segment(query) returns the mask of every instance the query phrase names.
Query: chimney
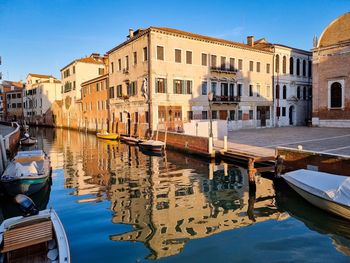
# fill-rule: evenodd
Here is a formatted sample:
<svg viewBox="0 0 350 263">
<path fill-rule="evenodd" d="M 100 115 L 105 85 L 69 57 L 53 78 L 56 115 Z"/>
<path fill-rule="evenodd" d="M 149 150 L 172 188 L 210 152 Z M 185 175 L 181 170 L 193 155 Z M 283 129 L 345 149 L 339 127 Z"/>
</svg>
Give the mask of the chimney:
<svg viewBox="0 0 350 263">
<path fill-rule="evenodd" d="M 254 36 L 247 36 L 247 45 L 248 45 L 252 47 L 254 47 Z"/>
<path fill-rule="evenodd" d="M 129 30 L 129 38 L 132 38 L 134 35 L 134 31 L 131 27 Z"/>
</svg>

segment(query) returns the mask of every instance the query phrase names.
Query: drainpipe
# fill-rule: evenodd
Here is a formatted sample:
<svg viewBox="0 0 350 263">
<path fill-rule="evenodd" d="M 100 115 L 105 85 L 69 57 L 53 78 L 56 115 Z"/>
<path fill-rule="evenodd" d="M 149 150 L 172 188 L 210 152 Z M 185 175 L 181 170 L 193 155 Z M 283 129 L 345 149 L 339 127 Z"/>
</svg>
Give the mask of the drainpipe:
<svg viewBox="0 0 350 263">
<path fill-rule="evenodd" d="M 149 118 L 149 130 L 151 131 L 151 135 L 153 135 L 153 128 L 152 121 L 153 123 L 152 105 L 152 92 L 151 69 L 151 29 L 149 29 L 148 38 L 148 90 L 149 94 L 148 98 L 149 102 L 149 112 L 148 110 Z"/>
</svg>

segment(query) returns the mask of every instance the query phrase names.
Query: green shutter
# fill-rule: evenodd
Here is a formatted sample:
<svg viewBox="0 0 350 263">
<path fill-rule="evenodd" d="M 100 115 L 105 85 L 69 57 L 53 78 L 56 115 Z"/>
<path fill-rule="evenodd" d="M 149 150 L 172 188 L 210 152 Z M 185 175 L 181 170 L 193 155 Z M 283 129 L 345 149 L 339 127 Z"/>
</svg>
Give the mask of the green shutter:
<svg viewBox="0 0 350 263">
<path fill-rule="evenodd" d="M 173 94 L 176 94 L 176 80 L 173 80 Z"/>
<path fill-rule="evenodd" d="M 167 80 L 165 77 L 164 82 L 164 90 L 166 94 L 167 92 Z"/>
<path fill-rule="evenodd" d="M 158 93 L 157 86 L 157 80 L 159 79 L 155 78 L 155 93 Z"/>
</svg>

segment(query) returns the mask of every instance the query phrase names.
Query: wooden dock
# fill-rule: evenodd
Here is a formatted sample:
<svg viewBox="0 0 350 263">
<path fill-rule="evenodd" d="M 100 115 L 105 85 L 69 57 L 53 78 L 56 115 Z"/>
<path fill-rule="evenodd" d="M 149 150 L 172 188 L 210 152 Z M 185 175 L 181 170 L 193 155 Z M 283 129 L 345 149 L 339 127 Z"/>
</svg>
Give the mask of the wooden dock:
<svg viewBox="0 0 350 263">
<path fill-rule="evenodd" d="M 222 141 L 215 141 L 214 144 L 213 151 L 215 152 L 215 156 L 229 161 L 237 162 L 238 161 L 247 163 L 248 174 L 249 176 L 249 181 L 255 181 L 255 174 L 265 172 L 271 172 L 275 170 L 275 159 L 276 161 L 275 149 L 254 146 L 243 144 L 233 143 L 227 142 L 227 138 Z"/>
</svg>

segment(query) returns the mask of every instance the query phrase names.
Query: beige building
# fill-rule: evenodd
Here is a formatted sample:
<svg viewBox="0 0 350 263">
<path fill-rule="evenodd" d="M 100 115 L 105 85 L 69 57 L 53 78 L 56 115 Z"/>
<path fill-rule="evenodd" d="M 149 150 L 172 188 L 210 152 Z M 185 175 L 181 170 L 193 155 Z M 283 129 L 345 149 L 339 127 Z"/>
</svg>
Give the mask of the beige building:
<svg viewBox="0 0 350 263">
<path fill-rule="evenodd" d="M 253 38 L 248 38 L 248 45 L 200 35 L 169 28 L 150 27 L 146 29 L 130 30 L 128 40 L 122 43 L 108 52 L 110 72 L 109 71 L 110 87 L 112 91 L 111 106 L 112 120 L 116 125 L 119 132 L 135 135 L 145 132 L 148 125 L 151 130 L 156 130 L 158 126 L 165 127 L 171 130 L 182 130 L 184 122 L 188 122 L 193 119 L 201 120 L 210 118 L 209 107 L 212 106 L 212 119 L 231 120 L 230 124 L 234 128 L 270 126 L 273 106 L 272 85 L 272 69 L 273 53 L 262 48 L 254 46 Z M 213 96 L 209 106 L 208 96 L 211 91 Z M 119 127 L 123 128 L 120 132 Z"/>
<path fill-rule="evenodd" d="M 79 128 L 82 123 L 82 110 L 80 101 L 81 99 L 81 84 L 84 82 L 97 77 L 106 73 L 107 71 L 107 58 L 93 52 L 90 56 L 75 60 L 70 63 L 64 67 L 60 70 L 61 74 L 61 82 L 62 84 L 61 89 L 63 105 L 62 108 L 62 122 L 60 126 L 75 128 Z"/>
<path fill-rule="evenodd" d="M 317 126 L 340 127 L 350 127 L 350 91 L 349 87 L 350 65 L 350 12 L 337 18 L 328 25 L 323 32 L 318 40 L 314 39 L 313 60 L 313 114 L 312 123 Z"/>
<path fill-rule="evenodd" d="M 61 82 L 54 77 L 50 75 L 46 75 L 29 73 L 26 80 L 26 93 L 24 99 L 24 117 L 27 122 L 48 125 L 53 125 L 55 122 L 52 112 L 52 105 L 54 101 L 62 99 L 61 90 Z"/>
</svg>

